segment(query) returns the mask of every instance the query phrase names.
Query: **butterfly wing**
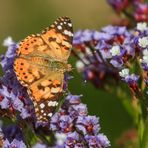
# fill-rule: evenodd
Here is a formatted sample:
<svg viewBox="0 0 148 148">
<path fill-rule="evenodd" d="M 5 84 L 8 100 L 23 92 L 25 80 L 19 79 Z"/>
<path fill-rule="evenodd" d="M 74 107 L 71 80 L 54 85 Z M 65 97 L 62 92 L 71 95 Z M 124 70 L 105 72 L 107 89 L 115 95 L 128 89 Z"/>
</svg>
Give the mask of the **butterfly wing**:
<svg viewBox="0 0 148 148">
<path fill-rule="evenodd" d="M 35 56 L 41 56 L 45 58 L 48 58 L 59 61 L 66 62 L 70 54 L 72 46 L 73 33 L 72 24 L 69 18 L 67 17 L 60 17 L 49 27 L 44 30 L 41 34 L 33 35 L 29 36 L 23 40 L 20 44 L 19 49 L 18 47 L 17 54 L 19 55 Z"/>
<path fill-rule="evenodd" d="M 69 18 L 67 17 L 60 17 L 48 28 L 44 31 L 42 32 L 41 36 L 46 44 L 48 45 L 50 50 L 49 50 L 45 52 L 53 58 L 64 62 L 67 62 L 68 57 L 69 57 L 72 46 L 73 33 L 72 24 Z"/>
<path fill-rule="evenodd" d="M 29 95 L 33 102 L 35 109 L 35 113 L 37 121 L 47 122 L 51 116 L 52 116 L 55 109 L 58 104 L 59 97 L 61 94 L 63 89 L 63 85 L 64 75 L 62 72 L 55 72 L 45 65 L 47 64 L 41 65 L 38 64 L 38 66 L 34 61 L 34 63 L 26 59 L 20 57 L 16 59 L 14 65 L 14 70 L 16 74 L 18 79 L 23 86 L 27 87 L 27 91 Z"/>
<path fill-rule="evenodd" d="M 14 70 L 18 79 L 23 86 L 27 87 L 28 93 L 31 98 L 33 101 L 35 109 L 36 116 L 38 121 L 48 121 L 48 118 L 52 116 L 54 110 L 58 103 L 59 97 L 63 89 L 64 74 L 60 71 L 56 71 L 50 67 L 51 62 L 54 61 L 67 62 L 67 60 L 70 54 L 70 51 L 72 39 L 72 33 L 70 33 L 72 29 L 70 20 L 66 17 L 61 17 L 63 18 L 60 18 L 44 32 L 40 35 L 32 35 L 28 37 L 24 40 L 21 43 L 17 51 L 17 58 L 15 59 L 14 66 Z M 63 30 L 59 29 L 59 25 L 63 25 Z M 67 31 L 65 34 L 64 31 L 66 30 Z M 69 33 L 67 33 L 68 32 L 69 29 Z"/>
</svg>

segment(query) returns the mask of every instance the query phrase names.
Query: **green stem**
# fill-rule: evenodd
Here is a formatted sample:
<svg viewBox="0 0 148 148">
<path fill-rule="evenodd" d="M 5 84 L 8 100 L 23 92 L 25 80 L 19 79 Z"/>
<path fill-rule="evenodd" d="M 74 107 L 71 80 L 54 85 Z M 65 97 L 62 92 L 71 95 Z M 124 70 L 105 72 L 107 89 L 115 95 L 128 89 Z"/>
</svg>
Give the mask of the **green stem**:
<svg viewBox="0 0 148 148">
<path fill-rule="evenodd" d="M 116 90 L 117 97 L 119 98 L 123 106 L 131 117 L 133 118 L 131 119 L 133 119 L 135 126 L 137 122 L 137 118 L 138 114 L 137 111 L 137 107 L 134 107 L 136 106 L 131 103 L 131 99 L 129 99 L 129 97 L 127 93 L 126 94 L 124 90 L 123 92 L 123 88 L 118 87 Z"/>
<path fill-rule="evenodd" d="M 144 130 L 143 128 L 143 134 L 141 138 L 141 148 L 148 148 L 148 117 L 145 121 L 144 128 L 143 126 Z"/>
</svg>

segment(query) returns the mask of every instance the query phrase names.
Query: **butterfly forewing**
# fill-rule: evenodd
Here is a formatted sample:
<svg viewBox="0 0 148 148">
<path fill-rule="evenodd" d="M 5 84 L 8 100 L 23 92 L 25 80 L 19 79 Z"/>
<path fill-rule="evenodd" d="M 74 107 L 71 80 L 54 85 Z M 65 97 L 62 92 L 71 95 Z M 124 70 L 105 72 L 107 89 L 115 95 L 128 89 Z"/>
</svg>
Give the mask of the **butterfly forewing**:
<svg viewBox="0 0 148 148">
<path fill-rule="evenodd" d="M 72 43 L 73 33 L 72 24 L 69 18 L 65 17 L 60 17 L 55 21 L 53 25 L 52 25 L 44 31 L 42 32 L 41 36 L 45 42 L 46 42 L 50 49 L 47 52 L 52 58 L 63 61 L 67 61 L 68 58 L 70 54 L 70 51 L 72 47 Z"/>
<path fill-rule="evenodd" d="M 64 76 L 64 71 L 66 71 L 63 66 L 59 71 L 58 67 L 52 67 L 52 63 L 57 61 L 63 63 L 67 63 L 68 58 L 70 54 L 73 33 L 72 32 L 72 25 L 70 19 L 66 17 L 61 17 L 55 21 L 52 25 L 40 34 L 30 36 L 26 38 L 21 42 L 19 47 L 17 51 L 17 56 L 14 62 L 14 70 L 18 79 L 23 86 L 27 87 L 27 91 L 34 104 L 37 121 L 45 122 L 50 120 L 49 119 L 53 114 L 57 105 L 58 105 L 58 101 L 63 90 Z"/>
</svg>

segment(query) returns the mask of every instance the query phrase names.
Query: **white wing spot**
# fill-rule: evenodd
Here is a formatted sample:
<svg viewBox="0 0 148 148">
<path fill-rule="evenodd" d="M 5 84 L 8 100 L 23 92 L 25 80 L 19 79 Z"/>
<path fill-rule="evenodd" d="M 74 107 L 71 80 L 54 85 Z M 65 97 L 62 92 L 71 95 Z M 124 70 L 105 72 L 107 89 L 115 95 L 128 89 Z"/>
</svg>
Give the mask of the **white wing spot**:
<svg viewBox="0 0 148 148">
<path fill-rule="evenodd" d="M 40 110 L 37 108 L 35 108 L 35 112 L 38 112 Z"/>
<path fill-rule="evenodd" d="M 67 30 L 64 30 L 64 34 L 69 36 L 73 36 L 73 33 Z"/>
<path fill-rule="evenodd" d="M 57 106 L 58 104 L 58 102 L 56 101 L 49 101 L 48 104 L 49 108 L 51 106 Z"/>
<path fill-rule="evenodd" d="M 67 24 L 69 25 L 67 26 L 72 27 L 72 24 L 70 23 Z"/>
<path fill-rule="evenodd" d="M 37 105 L 37 103 L 34 101 L 33 103 L 35 108 Z"/>
<path fill-rule="evenodd" d="M 45 106 L 42 102 L 40 105 L 40 108 L 44 108 Z"/>
<path fill-rule="evenodd" d="M 51 117 L 52 115 L 52 113 L 49 113 L 48 116 Z"/>
<path fill-rule="evenodd" d="M 60 25 L 56 27 L 60 30 L 62 29 L 62 26 L 61 27 Z"/>
</svg>

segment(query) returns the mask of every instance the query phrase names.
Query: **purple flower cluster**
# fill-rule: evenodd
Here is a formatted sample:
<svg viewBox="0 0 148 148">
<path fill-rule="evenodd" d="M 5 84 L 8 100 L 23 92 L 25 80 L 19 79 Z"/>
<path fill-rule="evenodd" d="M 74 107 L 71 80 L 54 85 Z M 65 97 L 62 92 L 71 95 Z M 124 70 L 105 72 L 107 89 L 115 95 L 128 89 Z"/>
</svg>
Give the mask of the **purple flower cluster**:
<svg viewBox="0 0 148 148">
<path fill-rule="evenodd" d="M 143 21 L 148 22 L 148 3 L 136 3 L 135 13 L 134 14 L 134 18 L 137 20 L 135 21 L 141 22 L 141 21 L 145 22 Z"/>
<path fill-rule="evenodd" d="M 0 134 L 0 138 L 3 148 L 13 147 L 18 148 L 26 148 L 28 145 L 31 146 L 32 141 L 27 141 L 27 134 L 32 134 L 32 138 L 36 139 L 36 140 L 33 144 L 33 148 L 40 147 L 44 148 L 48 147 L 41 139 L 37 140 L 36 135 L 42 128 L 38 128 L 34 126 L 34 115 L 32 102 L 29 98 L 27 94 L 26 89 L 19 84 L 13 70 L 13 62 L 16 55 L 15 53 L 17 46 L 17 44 L 13 42 L 11 38 L 4 41 L 4 45 L 9 47 L 5 54 L 1 56 L 1 64 L 4 74 L 0 79 L 0 113 L 2 117 L 2 124 Z M 93 147 L 104 148 L 110 146 L 110 143 L 106 136 L 100 133 L 99 134 L 100 128 L 99 120 L 97 117 L 88 115 L 87 107 L 81 101 L 79 95 L 68 95 L 65 100 L 59 112 L 55 113 L 51 119 L 50 126 L 43 126 L 42 134 L 47 134 L 47 131 L 51 130 L 54 134 L 56 141 L 49 141 L 50 144 L 56 143 L 56 147 L 87 147 Z M 29 129 L 29 133 L 25 133 L 22 131 Z M 9 121 L 8 124 L 5 120 L 7 116 Z M 30 131 L 31 129 L 35 131 Z M 29 128 L 31 125 L 32 128 Z M 69 77 L 66 78 L 69 79 Z"/>
<path fill-rule="evenodd" d="M 148 22 L 148 3 L 144 2 L 144 0 L 107 0 L 107 1 L 117 13 L 123 14 L 128 17 L 127 21 L 129 22 L 129 19 L 131 19 L 131 22 L 130 23 L 133 24 L 133 22 Z M 121 20 L 121 21 L 117 23 L 120 25 L 122 25 L 123 21 L 122 22 L 123 18 L 122 17 L 124 15 L 119 15 L 121 16 Z M 130 25 L 129 24 L 129 23 L 126 24 Z"/>
<path fill-rule="evenodd" d="M 26 146 L 24 142 L 23 135 L 21 130 L 18 126 L 11 124 L 12 125 L 7 125 L 7 126 L 3 124 L 2 125 L 0 132 L 0 137 L 1 141 L 0 141 L 2 145 L 0 145 L 4 148 L 14 148 L 12 147 L 19 148 L 26 148 Z"/>
<path fill-rule="evenodd" d="M 138 23 L 136 28 L 133 30 L 129 30 L 125 27 L 112 26 L 108 26 L 101 29 L 101 31 L 86 30 L 82 31 L 81 30 L 75 33 L 73 44 L 75 48 L 73 51 L 73 53 L 78 59 L 76 66 L 79 72 L 83 73 L 84 80 L 89 80 L 97 87 L 103 88 L 107 85 L 111 85 L 115 84 L 122 78 L 129 86 L 133 91 L 140 90 L 138 87 L 138 79 L 142 79 L 144 78 L 139 76 L 141 75 L 138 70 L 136 75 L 134 74 L 130 75 L 126 73 L 126 77 L 123 76 L 124 70 L 122 75 L 120 71 L 128 68 L 130 70 L 135 63 L 136 60 L 144 72 L 145 70 L 144 81 L 147 82 L 148 76 L 147 70 L 148 68 L 148 28 L 146 23 Z"/>
<path fill-rule="evenodd" d="M 3 111 L 1 112 L 6 111 L 9 115 L 14 116 L 16 116 L 18 111 L 20 113 L 18 117 L 19 119 L 19 116 L 24 119 L 30 116 L 31 111 L 32 113 L 32 108 L 31 106 L 32 104 L 26 92 L 26 89 L 19 84 L 21 83 L 18 82 L 13 70 L 13 65 L 14 59 L 16 55 L 15 53 L 17 48 L 17 44 L 15 42 L 14 43 L 10 37 L 4 41 L 4 45 L 9 47 L 5 54 L 1 56 L 1 63 L 2 69 L 4 73 L 3 77 L 0 78 L 0 85 L 1 83 L 0 92 L 0 109 Z"/>
<path fill-rule="evenodd" d="M 119 12 L 127 8 L 129 4 L 129 0 L 107 0 L 110 5 L 118 12 Z"/>
<path fill-rule="evenodd" d="M 81 148 L 86 147 L 95 147 L 102 148 L 110 146 L 110 143 L 105 135 L 99 133 L 100 129 L 99 120 L 97 117 L 93 116 L 89 116 L 88 113 L 86 105 L 82 104 L 80 98 L 82 96 L 74 95 L 68 95 L 64 103 L 58 113 L 54 113 L 56 114 L 51 118 L 51 122 L 50 127 L 53 131 L 60 133 L 65 133 L 66 137 L 65 139 L 64 146 L 68 148 L 69 147 L 74 148 L 72 147 L 77 147 Z"/>
</svg>

